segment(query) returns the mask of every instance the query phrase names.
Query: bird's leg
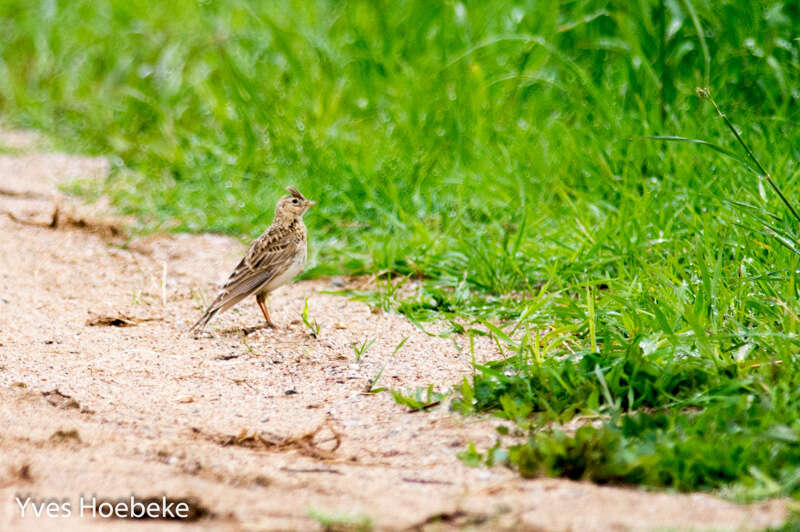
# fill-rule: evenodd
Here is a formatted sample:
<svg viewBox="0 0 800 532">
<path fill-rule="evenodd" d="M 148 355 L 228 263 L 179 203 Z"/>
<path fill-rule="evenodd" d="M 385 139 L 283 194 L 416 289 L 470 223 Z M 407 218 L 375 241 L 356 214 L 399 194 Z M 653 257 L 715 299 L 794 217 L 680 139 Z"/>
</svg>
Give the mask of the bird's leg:
<svg viewBox="0 0 800 532">
<path fill-rule="evenodd" d="M 265 303 L 266 295 L 260 293 L 256 295 L 257 303 L 262 312 L 264 316 L 266 321 L 266 325 L 270 328 L 277 328 L 270 318 L 269 313 L 267 307 Z"/>
</svg>

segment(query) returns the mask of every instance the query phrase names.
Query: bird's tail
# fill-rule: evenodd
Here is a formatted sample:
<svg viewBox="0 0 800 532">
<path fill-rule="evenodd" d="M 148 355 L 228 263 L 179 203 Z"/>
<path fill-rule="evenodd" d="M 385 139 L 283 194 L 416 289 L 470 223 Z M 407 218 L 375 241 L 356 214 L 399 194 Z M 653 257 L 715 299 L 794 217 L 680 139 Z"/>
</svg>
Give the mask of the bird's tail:
<svg viewBox="0 0 800 532">
<path fill-rule="evenodd" d="M 202 331 L 211 319 L 220 311 L 220 307 L 212 305 L 203 315 L 189 330 L 191 332 L 198 332 Z"/>
<path fill-rule="evenodd" d="M 235 305 L 247 296 L 248 292 L 230 294 L 227 290 L 223 289 L 217 296 L 209 306 L 204 314 L 189 330 L 191 332 L 200 332 L 215 315 L 226 311 Z"/>
</svg>

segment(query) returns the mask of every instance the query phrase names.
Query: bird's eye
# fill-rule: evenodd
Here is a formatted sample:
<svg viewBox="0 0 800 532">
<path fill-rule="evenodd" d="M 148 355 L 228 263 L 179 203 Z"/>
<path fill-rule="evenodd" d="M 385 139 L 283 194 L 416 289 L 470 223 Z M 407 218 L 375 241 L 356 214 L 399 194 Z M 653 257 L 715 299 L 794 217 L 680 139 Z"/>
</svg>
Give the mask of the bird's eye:
<svg viewBox="0 0 800 532">
<path fill-rule="evenodd" d="M 298 200 L 296 198 L 292 200 L 293 205 L 294 204 L 298 204 Z"/>
</svg>

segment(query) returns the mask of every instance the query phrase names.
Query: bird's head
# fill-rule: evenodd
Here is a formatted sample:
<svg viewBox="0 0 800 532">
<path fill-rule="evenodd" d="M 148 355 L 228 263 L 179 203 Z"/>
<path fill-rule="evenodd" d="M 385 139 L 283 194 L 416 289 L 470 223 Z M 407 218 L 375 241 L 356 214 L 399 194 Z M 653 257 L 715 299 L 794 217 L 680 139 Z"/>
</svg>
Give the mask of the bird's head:
<svg viewBox="0 0 800 532">
<path fill-rule="evenodd" d="M 276 209 L 276 218 L 279 217 L 283 219 L 289 220 L 302 217 L 303 215 L 311 206 L 316 205 L 316 201 L 307 200 L 293 185 L 286 188 L 289 194 L 282 197 L 278 202 Z"/>
</svg>

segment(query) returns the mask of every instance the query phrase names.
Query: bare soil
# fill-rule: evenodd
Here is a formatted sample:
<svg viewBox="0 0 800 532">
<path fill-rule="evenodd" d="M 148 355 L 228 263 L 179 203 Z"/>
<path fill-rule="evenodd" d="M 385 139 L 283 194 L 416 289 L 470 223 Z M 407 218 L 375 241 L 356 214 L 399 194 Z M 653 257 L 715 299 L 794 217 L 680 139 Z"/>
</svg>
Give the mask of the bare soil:
<svg viewBox="0 0 800 532">
<path fill-rule="evenodd" d="M 524 480 L 505 468 L 469 468 L 455 456 L 472 441 L 481 449 L 493 445 L 500 419 L 460 416 L 442 408 L 415 414 L 396 404 L 389 393 L 364 394 L 369 381 L 385 368 L 377 386 L 406 389 L 432 384 L 444 388 L 471 374 L 470 356 L 462 338 L 432 337 L 398 315 L 374 311 L 362 303 L 323 292 L 338 289 L 339 280 L 304 281 L 281 289 L 271 298 L 273 318 L 281 328 L 242 335 L 240 328 L 260 324 L 263 319 L 254 302 L 246 302 L 211 322 L 212 335 L 198 338 L 184 332 L 201 314 L 201 306 L 236 263 L 245 246 L 233 239 L 214 235 L 163 235 L 127 240 L 119 222 L 100 207 L 81 205 L 57 192 L 56 186 L 76 178 L 102 178 L 110 168 L 106 159 L 37 152 L 35 135 L 7 131 L 0 133 L 0 160 L 0 530 L 167 530 L 189 528 L 216 530 L 321 530 L 319 519 L 369 521 L 378 530 L 444 530 L 465 528 L 492 530 L 755 530 L 781 523 L 786 515 L 786 500 L 739 506 L 707 494 L 678 495 L 555 479 Z M 68 499 L 76 509 L 80 494 L 106 499 L 162 497 L 189 502 L 198 519 L 191 523 L 113 520 L 75 516 L 71 518 L 21 517 L 14 496 L 30 494 L 34 499 Z M 319 338 L 313 338 L 299 319 L 307 297 L 311 317 L 321 324 Z M 474 348 L 478 362 L 498 357 L 491 341 L 481 337 Z M 352 345 L 376 339 L 358 362 Z M 407 337 L 405 345 L 393 356 L 396 345 Z"/>
</svg>

